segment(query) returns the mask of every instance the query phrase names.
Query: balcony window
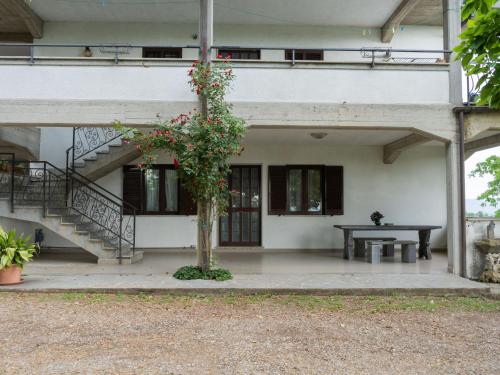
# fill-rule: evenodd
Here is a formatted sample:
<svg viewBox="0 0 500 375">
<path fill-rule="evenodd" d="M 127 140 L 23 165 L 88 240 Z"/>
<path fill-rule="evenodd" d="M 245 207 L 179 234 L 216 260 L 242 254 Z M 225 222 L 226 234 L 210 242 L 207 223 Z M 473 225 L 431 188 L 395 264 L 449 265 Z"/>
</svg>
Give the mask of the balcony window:
<svg viewBox="0 0 500 375">
<path fill-rule="evenodd" d="M 235 60 L 259 60 L 261 52 L 259 49 L 219 49 L 218 52 L 217 57 L 222 59 L 229 58 Z"/>
<path fill-rule="evenodd" d="M 153 47 L 144 47 L 143 50 L 143 58 L 168 58 L 181 59 L 182 57 L 182 48 L 173 48 Z"/>
<path fill-rule="evenodd" d="M 312 61 L 321 61 L 324 59 L 324 55 L 322 50 L 295 50 L 295 60 Z M 293 50 L 289 49 L 290 50 L 285 50 L 285 59 L 288 60 L 293 60 Z"/>
</svg>

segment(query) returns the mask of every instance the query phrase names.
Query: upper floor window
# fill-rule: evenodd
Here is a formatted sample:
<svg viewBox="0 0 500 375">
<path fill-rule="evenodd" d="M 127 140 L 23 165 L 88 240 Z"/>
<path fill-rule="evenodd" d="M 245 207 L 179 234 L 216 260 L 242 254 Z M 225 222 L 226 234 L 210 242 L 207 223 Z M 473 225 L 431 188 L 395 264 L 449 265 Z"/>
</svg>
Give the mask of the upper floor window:
<svg viewBox="0 0 500 375">
<path fill-rule="evenodd" d="M 295 50 L 295 60 L 302 60 L 307 61 L 305 60 L 316 61 L 321 61 L 324 59 L 324 55 L 323 50 Z M 285 59 L 288 60 L 293 60 L 293 50 L 289 49 L 285 51 Z"/>
<path fill-rule="evenodd" d="M 179 59 L 182 58 L 182 48 L 174 48 L 154 47 L 144 47 L 143 50 L 143 58 L 175 58 Z"/>
<path fill-rule="evenodd" d="M 223 59 L 228 58 L 238 60 L 238 59 L 245 60 L 260 60 L 261 51 L 258 49 L 219 49 L 217 57 Z"/>
</svg>

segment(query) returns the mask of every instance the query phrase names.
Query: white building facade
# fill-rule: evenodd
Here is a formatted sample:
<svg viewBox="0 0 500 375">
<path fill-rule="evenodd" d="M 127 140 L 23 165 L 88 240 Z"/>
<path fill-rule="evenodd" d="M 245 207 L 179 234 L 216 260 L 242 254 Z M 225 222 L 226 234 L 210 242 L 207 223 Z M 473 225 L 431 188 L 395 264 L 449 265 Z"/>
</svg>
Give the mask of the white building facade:
<svg viewBox="0 0 500 375">
<path fill-rule="evenodd" d="M 344 245 L 343 232 L 332 227 L 341 224 L 370 224 L 370 213 L 380 210 L 388 223 L 437 225 L 430 240 L 433 249 L 448 249 L 449 272 L 460 273 L 461 263 L 459 208 L 459 133 L 453 107 L 461 103 L 461 79 L 449 52 L 460 29 L 459 1 L 346 1 L 237 1 L 219 1 L 214 4 L 212 57 L 230 54 L 236 79 L 228 96 L 236 114 L 246 120 L 245 152 L 233 160 L 232 186 L 242 192 L 233 201 L 229 216 L 220 220 L 213 236 L 215 247 L 258 247 L 266 250 L 287 249 L 341 249 Z M 34 0 L 20 9 L 30 14 L 35 25 L 26 32 L 3 32 L 0 47 L 0 125 L 2 129 L 36 129 L 39 133 L 38 148 L 12 142 L 3 151 L 31 150 L 31 158 L 46 161 L 63 170 L 74 161 L 76 171 L 89 178 L 114 199 L 123 199 L 137 208 L 134 245 L 137 249 L 166 251 L 196 246 L 196 218 L 186 204 L 169 155 L 163 155 L 154 170 L 139 172 L 134 168 L 141 159 L 137 152 L 106 129 L 116 120 L 130 126 L 147 127 L 158 118 L 167 119 L 197 107 L 197 97 L 189 90 L 187 70 L 198 56 L 200 39 L 199 2 L 70 2 Z M 77 243 L 47 223 L 44 244 L 50 247 L 79 247 Z M 2 224 L 15 225 L 31 232 L 45 222 L 14 213 L 3 215 Z M 399 239 L 416 239 L 413 232 L 386 233 Z"/>
</svg>

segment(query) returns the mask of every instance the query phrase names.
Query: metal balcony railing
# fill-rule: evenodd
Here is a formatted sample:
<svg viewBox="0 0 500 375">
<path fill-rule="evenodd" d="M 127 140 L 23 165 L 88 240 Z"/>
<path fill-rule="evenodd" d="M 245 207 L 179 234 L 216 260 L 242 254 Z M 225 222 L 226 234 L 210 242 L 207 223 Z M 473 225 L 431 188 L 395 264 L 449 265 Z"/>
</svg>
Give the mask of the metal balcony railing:
<svg viewBox="0 0 500 375">
<path fill-rule="evenodd" d="M 282 60 L 272 59 L 272 62 L 286 62 L 293 66 L 298 63 L 342 63 L 365 62 L 373 66 L 378 63 L 393 64 L 425 64 L 444 63 L 448 61 L 451 51 L 436 49 L 397 49 L 389 47 L 372 47 L 350 48 L 320 47 L 267 46 L 216 45 L 211 48 L 216 56 L 218 50 L 248 50 L 271 51 L 291 51 L 291 59 L 285 60 L 285 53 Z M 36 44 L 14 43 L 0 43 L 0 60 L 5 59 L 34 64 L 52 59 L 79 59 L 89 61 L 106 61 L 118 64 L 133 61 L 191 61 L 194 59 L 184 58 L 142 58 L 142 52 L 144 48 L 167 49 L 192 49 L 199 50 L 199 45 L 147 45 L 125 44 Z M 315 50 L 330 53 L 329 57 L 320 61 L 300 60 L 296 58 L 297 51 L 309 51 Z M 8 49 L 24 49 L 26 53 L 21 56 L 6 56 L 2 52 Z M 91 55 L 85 56 L 84 52 L 87 48 L 92 51 Z M 245 60 L 255 62 L 260 60 Z"/>
</svg>

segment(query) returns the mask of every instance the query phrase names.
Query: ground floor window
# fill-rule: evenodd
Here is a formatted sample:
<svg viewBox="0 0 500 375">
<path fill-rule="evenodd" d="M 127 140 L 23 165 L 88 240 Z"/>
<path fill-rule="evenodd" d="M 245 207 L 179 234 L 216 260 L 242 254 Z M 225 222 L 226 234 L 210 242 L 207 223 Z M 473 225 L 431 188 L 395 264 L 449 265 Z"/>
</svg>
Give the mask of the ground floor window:
<svg viewBox="0 0 500 375">
<path fill-rule="evenodd" d="M 184 189 L 179 179 L 177 170 L 171 165 L 156 165 L 150 168 L 142 170 L 134 166 L 128 166 L 124 167 L 123 191 L 123 199 L 130 205 L 136 208 L 136 213 L 143 215 L 182 214 L 196 214 L 196 209 L 191 196 L 188 191 Z"/>
<path fill-rule="evenodd" d="M 324 166 L 295 165 L 291 166 L 269 166 L 269 214 L 288 215 L 298 214 L 305 215 L 339 215 L 343 214 L 343 167 L 339 166 Z"/>
</svg>

